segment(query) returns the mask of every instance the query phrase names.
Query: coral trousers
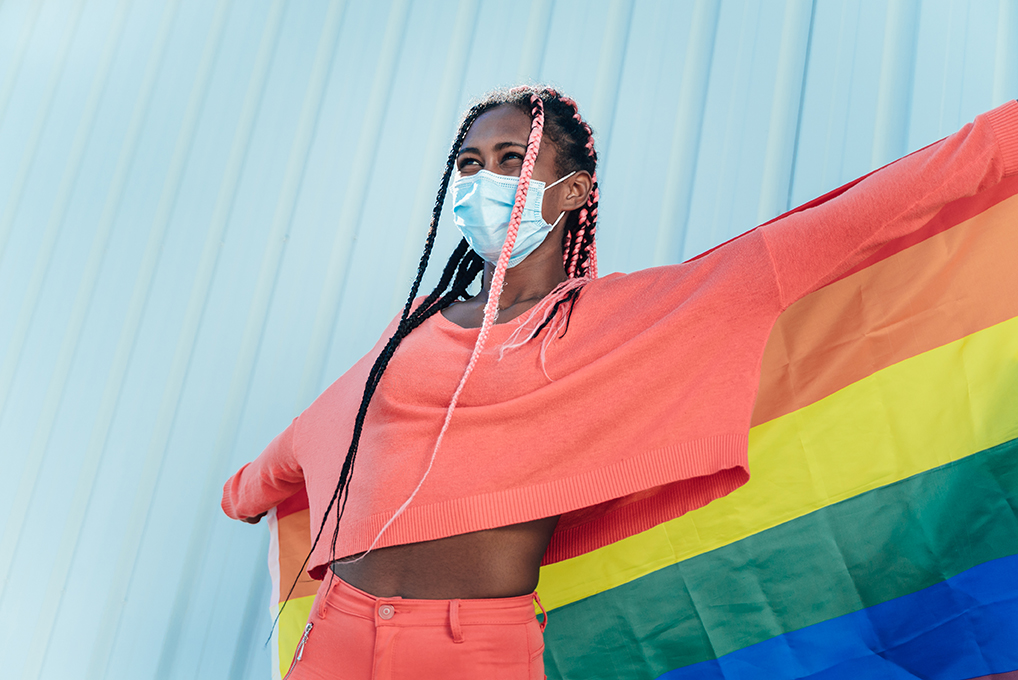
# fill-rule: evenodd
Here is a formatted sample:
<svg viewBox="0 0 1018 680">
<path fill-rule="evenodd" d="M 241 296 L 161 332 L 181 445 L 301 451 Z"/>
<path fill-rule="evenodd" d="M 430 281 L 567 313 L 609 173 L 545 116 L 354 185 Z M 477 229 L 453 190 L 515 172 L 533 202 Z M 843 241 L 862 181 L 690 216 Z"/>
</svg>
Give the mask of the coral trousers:
<svg viewBox="0 0 1018 680">
<path fill-rule="evenodd" d="M 352 586 L 329 573 L 319 588 L 301 641 L 298 645 L 286 679 L 413 680 L 544 680 L 543 623 L 538 622 L 534 610 L 536 594 L 510 598 L 451 600 L 421 600 L 375 597 Z"/>
</svg>

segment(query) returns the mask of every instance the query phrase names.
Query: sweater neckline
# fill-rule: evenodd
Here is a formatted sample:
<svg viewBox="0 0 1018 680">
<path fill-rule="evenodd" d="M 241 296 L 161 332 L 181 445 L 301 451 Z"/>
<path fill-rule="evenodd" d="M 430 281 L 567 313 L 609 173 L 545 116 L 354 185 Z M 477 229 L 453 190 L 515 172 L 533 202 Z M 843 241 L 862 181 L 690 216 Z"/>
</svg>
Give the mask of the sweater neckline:
<svg viewBox="0 0 1018 680">
<path fill-rule="evenodd" d="M 431 316 L 428 321 L 432 320 L 441 327 L 452 333 L 465 337 L 477 337 L 480 328 L 465 328 L 446 318 L 441 310 Z M 532 309 L 524 312 L 513 319 L 503 323 L 496 323 L 489 332 L 494 335 L 500 335 L 504 333 L 507 337 L 531 317 Z M 596 282 L 600 282 L 621 275 L 616 272 L 587 283 L 587 287 Z M 534 307 L 541 305 L 548 296 L 544 297 Z"/>
<path fill-rule="evenodd" d="M 448 319 L 440 311 L 429 317 L 442 327 L 457 333 L 475 336 L 479 333 L 480 327 L 468 328 L 463 327 Z M 496 323 L 492 328 L 491 333 L 499 332 L 496 329 L 504 328 L 513 329 L 517 328 L 530 315 L 530 310 L 527 311 L 508 321 L 503 323 Z"/>
</svg>

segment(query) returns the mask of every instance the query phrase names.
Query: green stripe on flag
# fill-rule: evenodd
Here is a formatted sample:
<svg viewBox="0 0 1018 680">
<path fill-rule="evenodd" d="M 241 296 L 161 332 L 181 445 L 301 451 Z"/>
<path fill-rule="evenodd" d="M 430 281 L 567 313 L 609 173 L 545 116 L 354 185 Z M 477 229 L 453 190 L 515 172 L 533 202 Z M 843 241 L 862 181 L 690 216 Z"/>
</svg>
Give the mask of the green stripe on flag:
<svg viewBox="0 0 1018 680">
<path fill-rule="evenodd" d="M 986 561 L 1018 553 L 1018 440 L 1014 440 L 851 498 L 712 551 L 678 563 L 612 589 L 552 611 L 546 633 L 548 676 L 565 678 L 613 677 L 652 678 L 670 670 L 723 655 L 757 642 L 921 590 Z M 588 641 L 575 646 L 576 638 Z"/>
</svg>

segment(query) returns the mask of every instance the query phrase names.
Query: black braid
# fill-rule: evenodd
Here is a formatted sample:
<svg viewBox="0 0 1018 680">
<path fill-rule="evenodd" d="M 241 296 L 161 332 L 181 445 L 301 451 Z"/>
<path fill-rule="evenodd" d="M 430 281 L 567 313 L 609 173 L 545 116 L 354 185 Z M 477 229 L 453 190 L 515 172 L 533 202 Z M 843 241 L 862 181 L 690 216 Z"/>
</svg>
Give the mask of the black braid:
<svg viewBox="0 0 1018 680">
<path fill-rule="evenodd" d="M 442 295 L 459 263 L 464 259 L 466 250 L 465 241 L 461 242 L 448 261 L 439 284 L 414 316 L 413 324 L 409 322 L 410 313 L 430 258 L 437 232 L 437 228 L 448 187 L 460 148 L 473 122 L 493 105 L 481 103 L 472 107 L 463 119 L 449 154 L 438 192 L 424 249 L 417 273 L 401 317 L 399 326 L 373 365 L 367 381 L 355 422 L 351 442 L 332 498 L 323 515 L 323 520 L 308 557 L 315 549 L 326 524 L 329 513 L 338 499 L 342 497 L 330 547 L 330 557 L 335 557 L 335 547 L 338 539 L 339 523 L 344 513 L 352 471 L 367 410 L 376 388 L 398 345 L 411 331 L 440 310 L 434 302 Z"/>
<path fill-rule="evenodd" d="M 463 142 L 474 121 L 484 112 L 493 107 L 485 101 L 473 106 L 464 117 L 450 151 L 437 195 L 423 253 L 419 265 L 416 277 L 413 283 L 401 317 L 401 323 L 406 321 L 409 315 L 429 261 L 436 237 L 439 220 L 456 159 Z"/>
<path fill-rule="evenodd" d="M 593 146 L 593 131 L 580 117 L 575 102 L 552 89 L 537 90 L 545 105 L 545 134 L 554 144 L 556 151 L 556 164 L 561 175 L 579 169 L 595 175 L 597 154 Z M 571 212 L 567 217 L 563 240 L 567 263 L 571 251 L 576 247 L 575 239 L 581 228 L 581 210 L 586 211 L 582 222 L 583 232 L 576 264 L 576 273 L 586 273 L 595 237 L 599 190 L 596 178 L 592 185 L 587 205 L 582 209 Z M 572 313 L 583 289 L 577 287 L 556 301 L 551 310 L 532 333 L 530 339 L 535 339 L 565 305 L 568 309 L 566 323 L 560 337 L 564 337 L 568 329 Z"/>
<path fill-rule="evenodd" d="M 408 323 L 428 310 L 435 304 L 442 292 L 446 290 L 450 282 L 462 266 L 462 262 L 466 254 L 470 250 L 469 245 L 465 240 L 461 240 L 447 262 L 436 288 L 428 295 L 407 319 Z"/>
<path fill-rule="evenodd" d="M 536 338 L 540 333 L 556 315 L 562 306 L 568 304 L 568 309 L 565 326 L 559 338 L 564 337 L 568 329 L 575 303 L 579 297 L 581 289 L 576 288 L 567 292 L 566 295 L 557 300 L 549 313 L 531 335 L 529 339 Z"/>
</svg>

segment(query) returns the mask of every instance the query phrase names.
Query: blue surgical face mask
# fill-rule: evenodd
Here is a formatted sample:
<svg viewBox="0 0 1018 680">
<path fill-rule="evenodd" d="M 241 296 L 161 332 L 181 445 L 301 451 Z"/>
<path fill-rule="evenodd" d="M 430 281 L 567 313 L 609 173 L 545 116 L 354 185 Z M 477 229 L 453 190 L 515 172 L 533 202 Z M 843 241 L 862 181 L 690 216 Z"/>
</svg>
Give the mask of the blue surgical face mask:
<svg viewBox="0 0 1018 680">
<path fill-rule="evenodd" d="M 500 175 L 484 170 L 476 173 L 456 179 L 452 187 L 453 213 L 455 223 L 473 250 L 487 262 L 496 263 L 506 239 L 519 177 Z M 538 247 L 561 219 L 565 212 L 560 213 L 553 224 L 549 224 L 542 218 L 543 192 L 573 175 L 574 171 L 546 187 L 543 182 L 531 179 L 520 226 L 508 265 L 514 267 Z"/>
</svg>

